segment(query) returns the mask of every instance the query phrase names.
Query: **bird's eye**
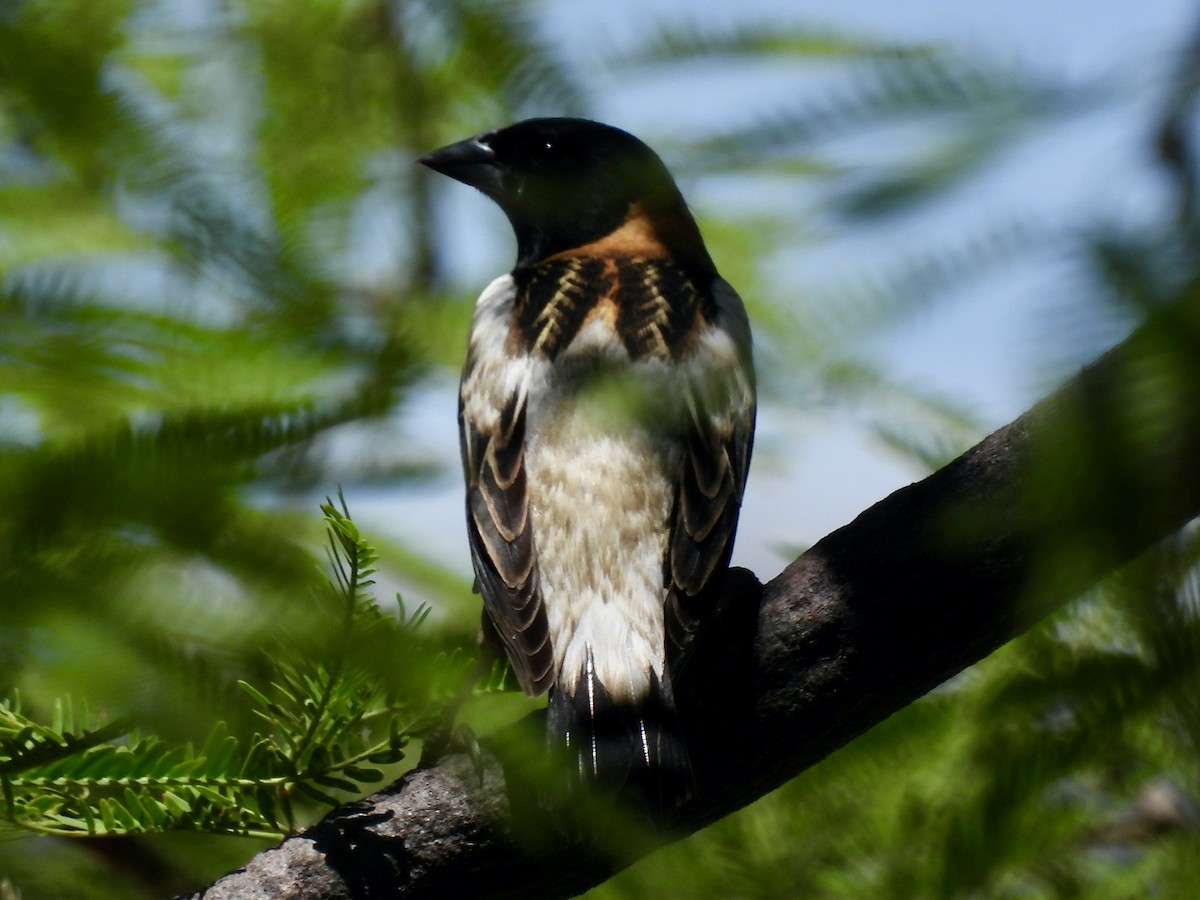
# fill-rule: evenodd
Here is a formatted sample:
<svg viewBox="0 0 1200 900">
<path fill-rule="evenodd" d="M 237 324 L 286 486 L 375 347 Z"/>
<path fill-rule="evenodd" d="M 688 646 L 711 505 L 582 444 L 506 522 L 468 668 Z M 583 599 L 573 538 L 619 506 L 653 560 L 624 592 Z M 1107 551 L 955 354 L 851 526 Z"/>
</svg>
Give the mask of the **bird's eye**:
<svg viewBox="0 0 1200 900">
<path fill-rule="evenodd" d="M 555 169 L 560 161 L 560 149 L 557 141 L 546 138 L 540 138 L 529 144 L 528 160 L 536 169 L 544 171 Z"/>
</svg>

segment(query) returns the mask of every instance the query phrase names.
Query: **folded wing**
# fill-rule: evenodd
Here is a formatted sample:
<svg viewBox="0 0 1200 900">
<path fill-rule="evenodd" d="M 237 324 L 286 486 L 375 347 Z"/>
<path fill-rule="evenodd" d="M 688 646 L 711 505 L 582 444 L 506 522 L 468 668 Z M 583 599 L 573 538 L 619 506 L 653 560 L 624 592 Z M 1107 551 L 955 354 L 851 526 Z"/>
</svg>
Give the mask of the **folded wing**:
<svg viewBox="0 0 1200 900">
<path fill-rule="evenodd" d="M 684 390 L 687 412 L 684 425 L 684 458 L 678 487 L 665 568 L 667 593 L 665 623 L 668 660 L 673 671 L 680 669 L 696 636 L 718 604 L 724 574 L 731 555 L 752 447 L 756 406 L 749 326 L 742 302 L 733 289 L 719 279 L 714 284 L 715 320 L 705 325 L 687 363 Z"/>
<path fill-rule="evenodd" d="M 511 281 L 500 280 L 489 288 L 480 299 L 472 329 L 471 340 L 460 393 L 459 414 L 461 449 L 466 481 L 466 509 L 469 540 L 478 587 L 495 631 L 504 645 L 517 678 L 525 692 L 533 696 L 543 693 L 553 682 L 553 653 L 539 585 L 536 550 L 529 508 L 525 468 L 525 439 L 529 360 L 507 354 L 504 339 L 512 303 Z"/>
</svg>

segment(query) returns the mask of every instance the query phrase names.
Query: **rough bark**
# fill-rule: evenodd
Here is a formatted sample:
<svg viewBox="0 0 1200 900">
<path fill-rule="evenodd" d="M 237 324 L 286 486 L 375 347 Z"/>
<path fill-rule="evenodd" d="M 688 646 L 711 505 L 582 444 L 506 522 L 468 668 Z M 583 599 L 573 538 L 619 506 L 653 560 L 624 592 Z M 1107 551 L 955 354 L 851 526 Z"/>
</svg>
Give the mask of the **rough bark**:
<svg viewBox="0 0 1200 900">
<path fill-rule="evenodd" d="M 725 587 L 730 601 L 716 640 L 690 666 L 683 696 L 698 783 L 696 796 L 658 832 L 631 826 L 580 797 L 574 822 L 546 815 L 518 737 L 535 723 L 520 723 L 486 741 L 478 756 L 452 754 L 362 801 L 335 811 L 317 826 L 255 857 L 245 867 L 192 896 L 209 898 L 478 897 L 564 897 L 586 890 L 661 843 L 692 832 L 758 798 L 995 649 L 1200 513 L 1200 299 L 1193 290 L 1173 309 L 1159 314 L 1051 397 L 925 480 L 896 492 L 814 546 L 762 588 L 749 572 L 734 570 Z"/>
</svg>

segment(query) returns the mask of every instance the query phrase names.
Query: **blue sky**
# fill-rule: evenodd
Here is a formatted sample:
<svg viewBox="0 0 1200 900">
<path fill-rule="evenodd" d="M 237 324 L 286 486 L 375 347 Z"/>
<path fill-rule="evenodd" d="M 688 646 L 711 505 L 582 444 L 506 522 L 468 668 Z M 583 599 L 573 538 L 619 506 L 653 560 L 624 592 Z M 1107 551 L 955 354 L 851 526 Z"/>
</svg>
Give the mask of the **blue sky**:
<svg viewBox="0 0 1200 900">
<path fill-rule="evenodd" d="M 985 2 L 785 0 L 742 0 L 738 4 L 669 0 L 614 0 L 600 5 L 557 0 L 548 4 L 550 33 L 565 53 L 588 68 L 596 115 L 650 140 L 669 141 L 673 131 L 700 131 L 787 103 L 806 80 L 821 90 L 820 70 L 766 68 L 755 71 L 720 66 L 667 76 L 654 69 L 615 73 L 598 63 L 600 49 L 623 45 L 659 20 L 738 24 L 782 20 L 898 41 L 943 41 L 997 65 L 1026 65 L 1074 83 L 1108 75 L 1129 81 L 1129 100 L 1047 129 L 1014 147 L 997 167 L 963 194 L 922 216 L 920 234 L 901 227 L 831 231 L 820 244 L 783 256 L 779 284 L 823 283 L 855 270 L 883 271 L 910 252 L 1015 217 L 1134 220 L 1151 213 L 1164 201 L 1164 179 L 1151 162 L 1149 143 L 1159 82 L 1200 17 L 1193 1 L 1149 0 L 1137 4 L 1080 0 Z M 948 396 L 968 407 L 989 430 L 1018 415 L 1093 351 L 1122 335 L 1099 330 L 1094 346 L 1063 343 L 1054 329 L 1062 318 L 1058 300 L 1077 285 L 1070 260 L 1043 258 L 1006 269 L 879 334 L 864 336 L 865 350 L 900 381 Z M 760 412 L 760 448 L 750 479 L 735 560 L 767 579 L 782 568 L 787 547 L 810 543 L 921 474 L 874 441 L 851 415 L 818 413 L 771 402 Z M 444 476 L 423 487 L 398 489 L 351 500 L 357 517 L 371 528 L 394 534 L 465 574 L 469 572 L 458 469 L 451 461 Z M 510 264 L 511 243 L 503 219 L 483 197 L 464 190 L 455 201 L 459 214 L 486 222 L 461 259 L 465 282 L 483 284 Z M 454 378 L 449 375 L 412 399 L 401 429 L 437 459 L 455 459 Z M 730 202 L 729 190 L 703 183 L 684 186 L 698 212 Z M 799 195 L 787 198 L 797 217 L 815 214 L 819 197 Z M 872 165 L 872 148 L 850 140 L 845 153 L 860 166 Z"/>
</svg>

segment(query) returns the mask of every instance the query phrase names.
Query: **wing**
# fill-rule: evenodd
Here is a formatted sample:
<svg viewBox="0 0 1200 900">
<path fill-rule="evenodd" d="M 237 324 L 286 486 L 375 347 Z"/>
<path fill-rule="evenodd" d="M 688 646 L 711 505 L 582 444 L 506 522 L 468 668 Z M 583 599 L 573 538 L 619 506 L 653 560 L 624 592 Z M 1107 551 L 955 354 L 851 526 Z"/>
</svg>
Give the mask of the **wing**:
<svg viewBox="0 0 1200 900">
<path fill-rule="evenodd" d="M 524 463 L 527 395 L 533 363 L 525 354 L 514 355 L 507 347 L 515 290 L 512 279 L 506 276 L 493 282 L 480 297 L 472 322 L 468 353 L 460 387 L 459 416 L 461 449 L 465 475 L 467 525 L 474 569 L 487 614 L 506 651 L 519 682 L 526 693 L 535 696 L 545 691 L 553 681 L 553 657 L 547 618 L 541 598 Z"/>
<path fill-rule="evenodd" d="M 666 600 L 665 619 L 667 656 L 672 670 L 677 671 L 686 659 L 696 634 L 715 609 L 732 550 L 752 447 L 756 404 L 749 323 L 741 299 L 727 283 L 718 278 L 713 283 L 714 321 L 703 326 L 699 339 L 686 363 L 684 392 L 687 408 L 684 436 L 684 453 L 665 565 Z"/>
</svg>

